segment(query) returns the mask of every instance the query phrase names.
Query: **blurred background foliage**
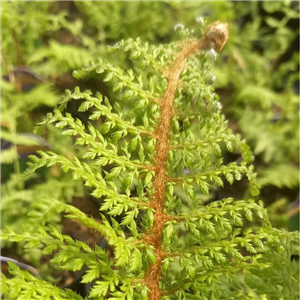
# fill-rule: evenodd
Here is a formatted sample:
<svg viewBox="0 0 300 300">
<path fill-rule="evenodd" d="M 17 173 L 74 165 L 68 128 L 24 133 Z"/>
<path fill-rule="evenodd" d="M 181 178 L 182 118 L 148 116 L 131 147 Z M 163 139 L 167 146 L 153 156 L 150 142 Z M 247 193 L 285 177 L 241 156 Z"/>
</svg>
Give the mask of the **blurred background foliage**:
<svg viewBox="0 0 300 300">
<path fill-rule="evenodd" d="M 246 139 L 254 152 L 258 181 L 262 188 L 259 198 L 263 200 L 268 208 L 273 225 L 279 228 L 288 228 L 288 209 L 298 196 L 299 186 L 299 101 L 299 1 L 208 1 L 204 2 L 192 1 L 138 1 L 134 2 L 112 1 L 44 1 L 1 1 L 1 68 L 2 72 L 1 87 L 2 112 L 1 123 L 1 170 L 2 187 L 1 226 L 19 227 L 28 221 L 27 214 L 34 209 L 34 203 L 46 195 L 64 201 L 72 201 L 76 196 L 83 200 L 88 197 L 80 182 L 74 182 L 68 174 L 63 174 L 54 166 L 29 178 L 20 177 L 26 166 L 27 155 L 39 149 L 49 149 L 71 158 L 76 152 L 72 142 L 48 125 L 41 138 L 32 134 L 35 124 L 59 102 L 61 92 L 79 85 L 82 90 L 87 89 L 107 94 L 106 86 L 97 75 L 88 77 L 85 81 L 78 81 L 72 77 L 72 70 L 81 68 L 98 57 L 106 58 L 108 54 L 106 47 L 123 39 L 139 37 L 150 44 L 168 43 L 180 38 L 174 32 L 174 27 L 178 22 L 191 29 L 197 26 L 196 18 L 205 17 L 208 23 L 218 20 L 229 23 L 230 37 L 226 46 L 214 64 L 212 72 L 216 77 L 214 85 L 223 105 L 223 111 L 229 121 L 230 127 Z M 241 199 L 249 195 L 247 183 L 240 182 L 215 191 L 215 198 L 233 196 Z M 131 61 L 124 55 L 113 57 L 115 63 L 123 67 L 131 67 Z M 68 110 L 84 121 L 88 119 L 84 114 L 76 115 L 77 103 L 70 103 Z M 228 153 L 224 161 L 238 160 L 240 156 Z M 299 226 L 299 219 L 295 218 L 289 229 L 296 230 Z M 61 226 L 59 218 L 51 221 L 57 226 Z M 293 205 L 291 217 L 298 213 Z M 2 244 L 7 250 L 10 245 Z M 109 95 L 112 102 L 114 96 Z"/>
</svg>

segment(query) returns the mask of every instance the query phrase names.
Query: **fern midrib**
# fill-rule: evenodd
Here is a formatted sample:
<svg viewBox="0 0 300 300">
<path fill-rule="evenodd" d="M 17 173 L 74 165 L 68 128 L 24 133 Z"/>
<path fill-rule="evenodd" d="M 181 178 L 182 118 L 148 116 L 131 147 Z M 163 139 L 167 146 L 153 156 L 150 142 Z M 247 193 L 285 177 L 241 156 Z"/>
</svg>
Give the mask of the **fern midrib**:
<svg viewBox="0 0 300 300">
<path fill-rule="evenodd" d="M 154 170 L 155 168 L 155 176 L 153 181 L 154 195 L 152 202 L 151 201 L 152 207 L 155 211 L 154 216 L 154 223 L 150 234 L 146 238 L 146 242 L 154 247 L 154 251 L 156 258 L 156 263 L 150 266 L 149 270 L 145 276 L 144 281 L 150 291 L 150 300 L 158 300 L 162 294 L 162 292 L 159 288 L 159 281 L 161 273 L 162 261 L 165 256 L 161 248 L 163 228 L 166 222 L 171 219 L 171 216 L 164 214 L 163 207 L 165 201 L 166 185 L 170 179 L 168 178 L 167 169 L 168 152 L 170 148 L 170 144 L 169 140 L 171 131 L 171 125 L 172 119 L 175 115 L 174 101 L 176 96 L 176 92 L 180 82 L 180 76 L 185 66 L 188 57 L 196 53 L 200 50 L 201 41 L 196 40 L 187 45 L 177 56 L 171 68 L 166 71 L 168 82 L 167 88 L 160 100 L 161 118 L 156 130 L 157 139 L 156 146 L 156 152 Z"/>
<path fill-rule="evenodd" d="M 166 189 L 166 185 L 170 180 L 167 173 L 167 167 L 168 153 L 171 147 L 169 140 L 172 128 L 171 127 L 172 118 L 177 114 L 174 106 L 174 102 L 177 90 L 180 85 L 180 76 L 186 64 L 188 58 L 203 50 L 211 47 L 219 50 L 223 49 L 218 45 L 221 41 L 224 45 L 228 37 L 228 32 L 225 38 L 217 27 L 221 22 L 216 22 L 211 25 L 209 29 L 210 35 L 205 34 L 203 38 L 189 42 L 177 55 L 172 66 L 164 72 L 167 76 L 168 84 L 167 89 L 159 100 L 161 116 L 160 121 L 155 131 L 157 137 L 156 142 L 156 152 L 154 168 L 155 174 L 153 181 L 154 195 L 150 204 L 155 211 L 153 226 L 150 233 L 145 236 L 144 241 L 148 244 L 154 247 L 154 252 L 156 259 L 155 263 L 150 266 L 144 278 L 144 284 L 149 288 L 149 300 L 159 300 L 164 293 L 159 287 L 159 282 L 162 269 L 162 262 L 166 255 L 161 248 L 163 231 L 165 223 L 173 218 L 163 212 L 163 208 L 165 200 Z M 212 44 L 212 38 L 214 43 Z"/>
</svg>

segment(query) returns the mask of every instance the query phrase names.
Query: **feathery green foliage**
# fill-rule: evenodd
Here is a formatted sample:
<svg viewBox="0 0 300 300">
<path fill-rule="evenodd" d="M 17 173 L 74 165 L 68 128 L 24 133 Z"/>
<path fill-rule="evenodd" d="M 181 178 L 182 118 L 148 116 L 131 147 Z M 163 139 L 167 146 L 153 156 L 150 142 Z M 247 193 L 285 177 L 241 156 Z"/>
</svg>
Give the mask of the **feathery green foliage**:
<svg viewBox="0 0 300 300">
<path fill-rule="evenodd" d="M 1 164 L 2 168 L 1 173 L 1 226 L 11 226 L 19 233 L 21 229 L 21 225 L 28 222 L 28 213 L 32 211 L 36 202 L 51 192 L 52 196 L 63 201 L 71 201 L 74 194 L 82 194 L 81 188 L 76 187 L 71 177 L 67 174 L 53 176 L 53 172 L 44 173 L 40 172 L 26 178 L 20 174 L 26 169 L 26 164 L 28 153 L 34 153 L 36 149 L 48 148 L 50 147 L 64 153 L 64 145 L 60 145 L 56 141 L 50 145 L 43 145 L 37 136 L 27 133 L 32 131 L 35 121 L 30 122 L 30 116 L 38 106 L 44 105 L 53 106 L 57 104 L 59 98 L 50 85 L 42 83 L 29 91 L 25 92 L 17 91 L 13 83 L 2 81 L 1 100 L 1 124 L 5 125 L 1 131 L 1 142 L 8 147 L 1 150 Z M 49 141 L 51 141 L 51 136 L 55 135 L 52 128 L 48 126 L 48 133 Z M 52 223 L 60 223 L 60 217 L 57 216 L 52 219 Z M 1 243 L 1 247 L 8 246 L 5 241 Z M 66 141 L 62 144 L 67 144 L 71 145 L 70 141 Z M 72 149 L 68 147 L 69 151 Z"/>
<path fill-rule="evenodd" d="M 218 61 L 213 71 L 218 79 L 215 86 L 220 90 L 220 94 L 223 100 L 225 114 L 246 139 L 255 155 L 260 161 L 257 171 L 258 175 L 258 182 L 262 188 L 271 187 L 276 191 L 281 188 L 294 190 L 295 196 L 299 187 L 299 100 L 297 88 L 299 80 L 299 58 L 298 54 L 299 34 L 299 2 L 288 1 L 276 2 L 265 1 L 257 2 L 253 1 L 233 5 L 236 15 L 241 17 L 238 26 L 232 28 L 230 41 L 224 52 L 228 57 L 226 62 Z M 270 203 L 271 199 L 264 201 Z M 291 198 L 292 202 L 296 198 Z"/>
<path fill-rule="evenodd" d="M 270 270 L 269 274 L 276 277 L 274 259 L 283 260 L 288 266 L 296 236 L 285 233 L 286 241 L 281 241 L 282 232 L 273 230 L 261 202 L 228 198 L 211 201 L 210 191 L 217 186 L 222 187 L 225 180 L 232 183 L 246 177 L 250 181 L 253 197 L 259 193 L 252 164 L 253 156 L 245 141 L 231 131 L 222 112 L 218 97 L 209 83 L 211 79 L 211 58 L 215 58 L 217 50 L 221 50 L 227 38 L 226 25 L 217 22 L 207 28 L 205 24 L 196 33 L 177 26 L 186 36 L 183 41 L 160 46 L 150 46 L 139 39 L 122 41 L 109 49 L 113 52 L 128 52 L 133 64 L 132 69 L 124 69 L 101 59 L 74 73 L 75 78 L 81 79 L 93 73 L 101 74 L 115 95 L 113 101 L 98 92 L 82 91 L 78 88 L 67 92 L 61 103 L 40 125 L 55 125 L 64 136 L 73 137 L 75 144 L 80 150 L 71 158 L 49 151 L 39 151 L 37 156 L 32 156 L 27 174 L 33 173 L 40 168 L 58 164 L 63 171 L 72 174 L 74 180 L 82 180 L 91 190 L 92 196 L 101 200 L 101 222 L 89 217 L 78 209 L 51 197 L 45 198 L 37 203 L 33 212 L 35 219 L 42 221 L 42 226 L 24 226 L 21 234 L 8 227 L 2 231 L 2 239 L 25 244 L 24 248 L 41 248 L 45 255 L 53 254 L 52 264 L 57 264 L 64 270 L 75 271 L 87 267 L 82 282 L 93 282 L 88 299 L 133 299 L 137 300 L 210 299 L 297 299 L 297 269 L 284 267 L 293 279 L 277 278 L 278 293 L 274 293 L 260 287 L 254 277 L 263 278 L 265 270 Z M 13 277 L 3 279 L 3 296 L 19 299 L 82 299 L 68 290 L 59 289 L 44 281 L 36 278 L 10 264 L 10 271 Z M 62 233 L 51 224 L 51 219 L 60 213 L 101 234 L 107 241 L 112 250 L 112 256 L 97 245 L 93 248 Z M 86 124 L 66 111 L 69 101 L 81 101 L 79 111 L 88 112 L 90 121 Z M 238 151 L 242 157 L 242 162 L 224 163 L 221 156 L 225 148 L 229 151 Z M 279 257 L 269 257 L 270 250 Z M 291 283 L 288 287 L 284 286 L 287 280 Z"/>
</svg>

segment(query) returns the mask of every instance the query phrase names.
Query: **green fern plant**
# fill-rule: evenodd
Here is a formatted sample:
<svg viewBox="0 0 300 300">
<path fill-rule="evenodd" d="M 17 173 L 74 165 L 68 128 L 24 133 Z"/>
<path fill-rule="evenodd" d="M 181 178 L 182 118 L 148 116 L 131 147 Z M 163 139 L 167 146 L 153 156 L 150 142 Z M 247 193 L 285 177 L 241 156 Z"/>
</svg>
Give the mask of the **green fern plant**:
<svg viewBox="0 0 300 300">
<path fill-rule="evenodd" d="M 70 140 L 59 143 L 57 136 L 53 139 L 56 133 L 55 128 L 48 126 L 46 135 L 49 142 L 32 134 L 31 133 L 37 120 L 41 120 L 44 113 L 39 112 L 40 107 L 55 106 L 59 101 L 59 96 L 54 90 L 53 85 L 44 82 L 40 79 L 32 80 L 34 76 L 27 68 L 14 68 L 9 58 L 5 54 L 1 63 L 3 74 L 1 81 L 1 200 L 1 227 L 9 226 L 17 232 L 21 232 L 21 226 L 29 221 L 27 215 L 34 210 L 34 205 L 42 197 L 48 195 L 51 190 L 53 197 L 64 201 L 71 202 L 73 195 L 82 196 L 82 189 L 78 188 L 79 184 L 76 186 L 70 174 L 61 174 L 58 171 L 53 177 L 53 169 L 49 169 L 44 172 L 40 172 L 26 178 L 20 175 L 26 170 L 26 164 L 29 154 L 35 153 L 37 149 L 48 149 L 52 148 L 61 153 L 64 153 L 64 147 L 68 146 L 68 153 L 72 152 Z M 35 250 L 33 255 L 30 251 L 22 256 L 33 265 L 37 265 L 40 257 Z M 8 248 L 12 244 L 6 240 L 1 243 L 1 248 L 9 251 L 10 254 L 16 250 L 18 252 L 22 246 L 18 247 L 14 250 Z M 59 226 L 62 217 L 58 215 L 51 220 L 53 225 Z M 3 48 L 3 54 L 9 47 L 5 42 Z M 2 16 L 5 20 L 5 9 Z M 28 73 L 33 76 L 28 79 Z M 3 34 L 4 39 L 7 41 L 7 37 Z"/>
<path fill-rule="evenodd" d="M 104 82 L 108 82 L 114 92 L 115 98 L 110 100 L 105 96 L 76 88 L 74 92 L 68 91 L 60 105 L 39 125 L 54 124 L 64 135 L 73 137 L 76 145 L 82 149 L 71 159 L 50 151 L 39 151 L 38 156 L 32 156 L 27 173 L 32 173 L 41 167 L 59 164 L 63 171 L 72 173 L 74 180 L 81 179 L 92 191 L 92 196 L 102 201 L 100 212 L 101 220 L 93 219 L 74 207 L 50 197 L 41 199 L 34 213 L 36 223 L 41 222 L 42 226 L 24 225 L 22 234 L 6 227 L 2 232 L 2 239 L 17 242 L 25 242 L 25 248 L 41 248 L 44 254 L 53 254 L 52 264 L 58 264 L 63 270 L 76 271 L 86 266 L 87 270 L 83 276 L 82 283 L 94 282 L 89 293 L 89 299 L 159 300 L 184 299 L 280 299 L 280 293 L 268 295 L 268 288 L 260 289 L 255 278 L 246 279 L 256 271 L 273 266 L 272 259 L 265 255 L 271 247 L 285 262 L 290 263 L 291 242 L 287 242 L 282 249 L 280 240 L 281 232 L 272 230 L 262 204 L 252 200 L 219 199 L 213 202 L 210 192 L 215 186 L 222 186 L 225 178 L 229 183 L 247 177 L 250 182 L 253 195 L 259 194 L 251 164 L 253 158 L 248 146 L 239 135 L 233 134 L 220 110 L 221 106 L 211 85 L 210 62 L 224 46 L 228 37 L 228 25 L 218 22 L 208 26 L 201 24 L 199 32 L 189 31 L 179 24 L 176 28 L 186 35 L 185 41 L 158 46 L 150 46 L 139 39 L 122 41 L 109 49 L 128 52 L 134 63 L 134 69 L 124 70 L 104 60 L 90 63 L 86 68 L 74 72 L 75 78 L 83 78 L 94 72 L 104 75 Z M 2 293 L 4 297 L 20 299 L 83 299 L 72 291 L 60 289 L 23 271 L 9 262 L 12 278 L 8 279 L 3 275 Z M 53 216 L 63 212 L 68 217 L 100 233 L 107 241 L 112 251 L 112 256 L 97 244 L 93 247 L 63 234 L 49 223 Z M 65 111 L 70 100 L 82 101 L 78 111 L 89 111 L 91 123 L 84 124 Z M 221 150 L 225 147 L 230 151 L 239 151 L 243 159 L 239 164 L 235 162 L 224 164 Z M 292 275 L 289 299 L 296 299 L 296 271 Z M 276 284 L 284 286 L 284 279 Z M 287 257 L 280 256 L 282 251 Z"/>
<path fill-rule="evenodd" d="M 258 159 L 257 180 L 263 190 L 261 196 L 264 202 L 269 204 L 275 201 L 288 196 L 290 204 L 297 197 L 299 186 L 299 174 L 298 170 L 299 160 L 299 116 L 298 111 L 299 105 L 297 88 L 299 80 L 299 75 L 297 71 L 299 67 L 299 60 L 297 47 L 299 36 L 299 3 L 287 1 L 283 2 L 248 2 L 243 5 L 235 4 L 236 15 L 240 17 L 240 22 L 233 28 L 230 41 L 227 46 L 225 52 L 229 59 L 225 62 L 217 61 L 218 68 L 214 68 L 214 73 L 218 79 L 215 85 L 222 96 L 225 115 L 231 120 L 233 127 L 245 137 L 254 154 Z M 272 195 L 276 193 L 276 198 Z"/>
</svg>

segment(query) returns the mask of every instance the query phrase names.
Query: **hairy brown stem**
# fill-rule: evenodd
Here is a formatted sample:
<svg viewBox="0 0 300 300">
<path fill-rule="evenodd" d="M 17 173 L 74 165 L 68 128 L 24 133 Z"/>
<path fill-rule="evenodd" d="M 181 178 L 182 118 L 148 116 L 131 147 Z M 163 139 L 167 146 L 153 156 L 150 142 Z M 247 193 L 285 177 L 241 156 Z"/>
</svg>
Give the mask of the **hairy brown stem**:
<svg viewBox="0 0 300 300">
<path fill-rule="evenodd" d="M 168 153 L 170 149 L 169 139 L 171 130 L 171 125 L 172 119 L 175 115 L 174 101 L 177 89 L 180 83 L 180 76 L 184 68 L 188 58 L 205 49 L 213 49 L 220 51 L 223 47 L 228 37 L 228 25 L 220 22 L 215 22 L 209 28 L 207 32 L 202 39 L 192 41 L 183 48 L 177 55 L 171 68 L 166 71 L 168 79 L 168 85 L 166 90 L 159 101 L 161 112 L 161 118 L 156 130 L 157 141 L 156 142 L 156 153 L 154 169 L 155 175 L 153 185 L 155 191 L 151 206 L 155 210 L 153 227 L 150 233 L 144 237 L 144 241 L 154 247 L 154 251 L 156 258 L 156 263 L 150 266 L 144 278 L 144 283 L 150 290 L 148 300 L 159 300 L 163 293 L 159 287 L 159 283 L 162 266 L 162 261 L 165 257 L 161 248 L 163 228 L 165 224 L 172 217 L 163 213 L 163 207 L 165 200 L 166 185 L 169 180 L 166 167 L 167 165 Z"/>
</svg>

